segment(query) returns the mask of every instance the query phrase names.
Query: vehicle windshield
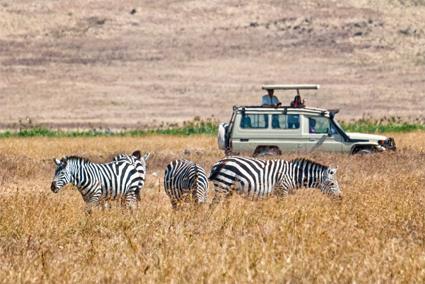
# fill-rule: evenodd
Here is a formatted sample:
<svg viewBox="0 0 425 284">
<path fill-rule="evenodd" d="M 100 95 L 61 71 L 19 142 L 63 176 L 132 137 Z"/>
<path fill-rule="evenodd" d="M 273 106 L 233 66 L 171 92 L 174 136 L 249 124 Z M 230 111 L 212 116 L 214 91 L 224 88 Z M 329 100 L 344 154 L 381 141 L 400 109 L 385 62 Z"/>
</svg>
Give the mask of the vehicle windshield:
<svg viewBox="0 0 425 284">
<path fill-rule="evenodd" d="M 334 119 L 332 121 L 335 126 L 344 132 L 345 132 L 345 131 L 338 122 Z"/>
<path fill-rule="evenodd" d="M 339 132 L 338 131 L 335 124 L 334 124 L 330 118 L 326 117 L 320 117 L 314 116 L 312 117 L 308 117 L 309 131 L 310 134 L 336 134 Z"/>
</svg>

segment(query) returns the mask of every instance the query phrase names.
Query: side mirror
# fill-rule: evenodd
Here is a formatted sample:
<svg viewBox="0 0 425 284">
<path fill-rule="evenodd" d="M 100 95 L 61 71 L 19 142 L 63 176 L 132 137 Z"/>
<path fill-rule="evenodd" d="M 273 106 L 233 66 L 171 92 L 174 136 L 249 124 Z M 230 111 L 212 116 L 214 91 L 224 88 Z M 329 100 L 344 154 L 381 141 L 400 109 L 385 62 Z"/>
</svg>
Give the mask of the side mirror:
<svg viewBox="0 0 425 284">
<path fill-rule="evenodd" d="M 328 137 L 332 137 L 333 135 L 331 128 L 328 128 L 327 131 Z"/>
</svg>

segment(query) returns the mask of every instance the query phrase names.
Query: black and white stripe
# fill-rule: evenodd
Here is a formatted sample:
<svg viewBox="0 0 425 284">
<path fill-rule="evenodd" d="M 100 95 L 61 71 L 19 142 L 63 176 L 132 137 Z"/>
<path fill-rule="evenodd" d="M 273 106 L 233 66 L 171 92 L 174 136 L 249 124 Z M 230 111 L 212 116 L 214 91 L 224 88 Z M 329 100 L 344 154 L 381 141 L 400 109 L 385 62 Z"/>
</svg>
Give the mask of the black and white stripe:
<svg viewBox="0 0 425 284">
<path fill-rule="evenodd" d="M 73 156 L 61 158 L 61 160 L 55 159 L 56 167 L 55 175 L 51 185 L 51 190 L 56 193 L 60 191 L 66 184 L 73 184 L 77 187 L 86 203 L 88 210 L 92 206 L 97 205 L 101 202 L 105 202 L 109 200 L 120 199 L 128 206 L 132 208 L 136 206 L 140 191 L 144 183 L 146 170 L 146 160 L 136 156 L 118 159 L 108 163 L 101 164 L 93 163 L 84 158 Z"/>
<path fill-rule="evenodd" d="M 252 158 L 238 157 L 228 157 L 218 162 L 213 166 L 209 178 L 214 184 L 216 192 L 221 192 L 227 194 L 233 189 L 242 194 L 254 197 L 262 197 L 267 196 L 276 190 L 282 190 L 285 195 L 299 188 L 318 188 L 321 192 L 335 196 L 341 197 L 342 194 L 336 179 L 336 169 L 328 167 L 306 159 L 296 159 L 291 161 L 279 160 L 260 160 Z"/>
<path fill-rule="evenodd" d="M 147 166 L 146 162 L 149 158 L 150 157 L 150 153 L 145 153 L 142 158 L 140 151 L 136 151 L 131 154 L 132 155 L 123 154 L 119 154 L 113 158 L 112 162 L 118 162 L 123 161 L 132 164 L 136 169 L 140 177 L 139 182 L 138 188 L 136 191 L 136 197 L 139 202 L 140 200 L 140 191 L 141 189 L 144 185 L 146 173 Z"/>
<path fill-rule="evenodd" d="M 198 203 L 203 203 L 207 201 L 208 189 L 208 179 L 205 170 L 200 166 L 191 161 L 185 160 L 176 160 L 167 165 L 164 176 L 164 188 L 166 193 L 170 198 L 173 207 L 176 207 L 178 202 L 185 196 L 191 194 L 194 200 Z"/>
</svg>

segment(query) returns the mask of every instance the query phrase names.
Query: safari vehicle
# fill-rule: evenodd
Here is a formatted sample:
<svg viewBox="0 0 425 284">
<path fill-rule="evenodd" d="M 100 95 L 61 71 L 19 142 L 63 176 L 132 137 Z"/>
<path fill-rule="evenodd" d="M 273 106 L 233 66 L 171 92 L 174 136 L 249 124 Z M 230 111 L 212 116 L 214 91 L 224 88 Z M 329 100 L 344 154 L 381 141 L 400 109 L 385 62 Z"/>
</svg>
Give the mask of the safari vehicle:
<svg viewBox="0 0 425 284">
<path fill-rule="evenodd" d="M 335 119 L 335 116 L 339 110 L 330 110 L 308 107 L 274 106 L 234 106 L 232 115 L 229 123 L 222 123 L 219 127 L 218 140 L 219 148 L 225 151 L 227 155 L 243 152 L 251 153 L 255 156 L 260 155 L 274 154 L 278 155 L 288 151 L 303 151 L 308 152 L 317 151 L 336 152 L 354 154 L 367 154 L 396 149 L 394 139 L 379 135 L 345 132 Z M 266 85 L 261 88 L 268 90 L 296 90 L 299 96 L 299 90 L 318 90 L 320 85 Z"/>
</svg>

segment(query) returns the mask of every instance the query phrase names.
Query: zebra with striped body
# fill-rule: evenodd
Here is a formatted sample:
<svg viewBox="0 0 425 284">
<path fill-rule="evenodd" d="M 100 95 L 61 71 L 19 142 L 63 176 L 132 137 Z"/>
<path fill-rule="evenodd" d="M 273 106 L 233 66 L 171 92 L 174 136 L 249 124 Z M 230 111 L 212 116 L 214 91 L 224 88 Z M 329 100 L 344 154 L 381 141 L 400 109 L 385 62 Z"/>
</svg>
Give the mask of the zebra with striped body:
<svg viewBox="0 0 425 284">
<path fill-rule="evenodd" d="M 200 166 L 191 161 L 185 160 L 176 160 L 167 165 L 164 176 L 164 188 L 166 193 L 170 198 L 173 208 L 176 208 L 178 201 L 189 194 L 191 194 L 194 200 L 198 203 L 204 203 L 207 201 L 208 191 L 208 179 L 205 170 Z"/>
<path fill-rule="evenodd" d="M 281 160 L 260 160 L 252 158 L 238 157 L 228 157 L 216 163 L 212 168 L 209 180 L 213 182 L 217 193 L 229 194 L 232 188 L 244 195 L 255 197 L 262 197 L 267 196 L 275 191 L 282 190 L 284 195 L 294 192 L 295 190 L 303 187 L 310 188 L 318 188 L 322 192 L 337 197 L 342 198 L 342 193 L 336 179 L 336 169 L 328 167 L 306 159 L 297 159 L 289 161 Z"/>
<path fill-rule="evenodd" d="M 138 150 L 129 155 L 125 154 L 119 154 L 113 158 L 112 162 L 118 162 L 123 161 L 128 163 L 134 166 L 140 177 L 138 188 L 135 193 L 136 193 L 136 197 L 139 202 L 141 200 L 140 195 L 140 191 L 141 189 L 144 185 L 147 166 L 147 161 L 150 157 L 150 153 L 145 153 L 142 158 L 141 152 Z"/>
<path fill-rule="evenodd" d="M 56 166 L 55 175 L 51 185 L 51 190 L 55 193 L 59 192 L 64 186 L 71 183 L 77 187 L 81 194 L 86 204 L 86 210 L 90 211 L 91 207 L 97 205 L 101 202 L 110 200 L 121 199 L 125 204 L 131 208 L 135 207 L 139 198 L 140 190 L 144 183 L 146 169 L 139 169 L 146 166 L 146 160 L 140 158 L 140 152 L 136 151 L 131 159 L 140 160 L 141 164 L 136 165 L 129 162 L 130 158 L 125 158 L 102 164 L 93 163 L 84 158 L 75 156 L 65 157 L 60 160 L 54 159 Z"/>
</svg>

